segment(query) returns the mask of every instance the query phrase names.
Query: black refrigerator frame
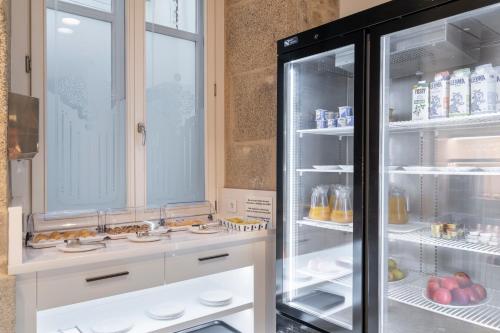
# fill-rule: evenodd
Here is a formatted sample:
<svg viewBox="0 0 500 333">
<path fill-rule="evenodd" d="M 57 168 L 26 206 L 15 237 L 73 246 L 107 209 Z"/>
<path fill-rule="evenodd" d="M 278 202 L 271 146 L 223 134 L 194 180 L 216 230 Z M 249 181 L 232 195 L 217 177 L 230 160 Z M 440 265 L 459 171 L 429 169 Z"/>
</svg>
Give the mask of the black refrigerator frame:
<svg viewBox="0 0 500 333">
<path fill-rule="evenodd" d="M 353 160 L 354 172 L 353 183 L 353 241 L 353 258 L 358 255 L 362 259 L 362 237 L 363 233 L 362 212 L 362 158 L 363 154 L 361 150 L 363 146 L 363 117 L 361 113 L 364 108 L 364 98 L 365 48 L 366 44 L 364 31 L 358 31 L 344 36 L 340 36 L 288 53 L 278 56 L 278 134 L 278 151 L 277 162 L 278 166 L 277 187 L 277 196 L 278 200 L 277 209 L 277 264 L 276 268 L 277 280 L 277 294 L 276 302 L 278 311 L 285 315 L 305 324 L 311 325 L 316 329 L 326 332 L 352 332 L 325 320 L 310 315 L 286 305 L 282 301 L 282 289 L 283 273 L 282 269 L 283 249 L 283 193 L 284 189 L 283 180 L 285 164 L 284 158 L 285 153 L 284 98 L 285 89 L 284 84 L 284 66 L 287 62 L 326 52 L 345 46 L 354 44 L 355 51 L 354 70 L 355 75 L 354 84 L 355 93 L 354 112 L 354 133 L 361 134 L 354 137 L 354 151 Z M 361 324 L 362 291 L 353 289 L 353 332 L 362 333 Z M 362 274 L 353 274 L 353 285 L 362 285 Z M 361 272 L 363 262 L 354 260 L 353 265 L 353 272 Z M 356 91 L 362 92 L 356 95 Z"/>
<path fill-rule="evenodd" d="M 288 306 L 282 302 L 283 260 L 283 206 L 286 199 L 283 195 L 284 147 L 285 136 L 284 129 L 284 64 L 293 59 L 298 59 L 346 45 L 352 44 L 353 36 L 360 36 L 364 43 L 362 47 L 363 59 L 356 59 L 356 66 L 363 68 L 361 72 L 355 70 L 355 76 L 361 76 L 362 84 L 355 84 L 355 90 L 362 90 L 362 98 L 356 101 L 354 106 L 355 118 L 354 183 L 353 201 L 354 221 L 362 221 L 355 227 L 353 235 L 353 256 L 360 255 L 358 261 L 361 266 L 354 269 L 362 274 L 354 278 L 353 289 L 356 284 L 356 279 L 360 280 L 362 289 L 354 293 L 358 296 L 353 299 L 353 332 L 380 333 L 379 312 L 380 296 L 379 285 L 379 182 L 380 78 L 380 42 L 381 36 L 498 3 L 498 0 L 394 0 L 364 11 L 280 40 L 277 44 L 278 55 L 277 98 L 277 208 L 276 259 L 276 308 L 279 313 L 305 325 L 324 332 L 350 332 L 345 329 Z"/>
</svg>

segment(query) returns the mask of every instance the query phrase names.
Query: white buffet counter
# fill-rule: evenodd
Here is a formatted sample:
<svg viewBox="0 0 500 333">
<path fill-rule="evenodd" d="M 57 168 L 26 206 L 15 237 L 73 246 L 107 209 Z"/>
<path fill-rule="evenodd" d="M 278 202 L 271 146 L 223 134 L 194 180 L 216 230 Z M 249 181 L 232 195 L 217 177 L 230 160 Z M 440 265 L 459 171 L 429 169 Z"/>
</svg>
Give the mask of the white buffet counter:
<svg viewBox="0 0 500 333">
<path fill-rule="evenodd" d="M 55 333 L 59 330 L 76 326 L 82 333 L 92 333 L 92 322 L 115 316 L 122 316 L 136 323 L 130 333 L 155 332 L 174 332 L 213 320 L 223 320 L 244 332 L 274 332 L 274 230 L 252 232 L 225 231 L 215 234 L 194 234 L 187 231 L 170 233 L 169 237 L 153 243 L 133 243 L 126 240 L 107 241 L 107 248 L 79 254 L 63 253 L 54 248 L 42 249 L 22 248 L 22 252 L 17 255 L 18 260 L 9 261 L 9 273 L 17 275 L 17 331 L 25 333 Z M 183 317 L 173 320 L 153 320 L 145 315 L 146 309 L 164 300 L 182 303 L 187 309 Z M 198 296 L 203 290 L 222 289 L 230 291 L 234 296 L 230 305 L 219 307 L 207 307 L 199 304 Z"/>
</svg>

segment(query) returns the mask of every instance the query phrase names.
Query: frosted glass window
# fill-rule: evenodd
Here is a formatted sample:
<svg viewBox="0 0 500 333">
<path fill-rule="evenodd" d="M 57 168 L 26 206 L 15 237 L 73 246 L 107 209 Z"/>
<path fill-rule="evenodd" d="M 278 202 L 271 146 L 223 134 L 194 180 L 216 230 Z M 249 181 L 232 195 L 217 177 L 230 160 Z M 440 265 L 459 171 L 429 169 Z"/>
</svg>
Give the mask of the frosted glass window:
<svg viewBox="0 0 500 333">
<path fill-rule="evenodd" d="M 102 11 L 111 12 L 112 8 L 112 0 L 60 0 L 59 3 L 69 3 Z M 121 1 L 125 1 L 123 0 L 118 0 Z"/>
<path fill-rule="evenodd" d="M 197 0 L 146 0 L 146 22 L 162 25 L 167 27 L 194 33 L 197 31 Z"/>
<path fill-rule="evenodd" d="M 205 198 L 204 130 L 203 109 L 199 105 L 198 101 L 203 100 L 197 81 L 201 80 L 202 70 L 197 74 L 197 50 L 195 42 L 163 35 L 158 33 L 146 32 L 147 77 L 147 198 L 148 206 L 159 206 L 167 203 L 199 201 Z"/>
<path fill-rule="evenodd" d="M 54 10 L 49 7 L 46 11 L 46 105 L 45 111 L 46 123 L 46 182 L 47 192 L 46 203 L 48 211 L 116 207 L 126 206 L 125 128 L 124 65 L 123 61 L 124 29 L 123 21 L 111 22 Z M 82 1 L 72 2 L 87 3 L 109 3 L 110 1 Z M 124 11 L 115 14 L 124 18 Z"/>
</svg>

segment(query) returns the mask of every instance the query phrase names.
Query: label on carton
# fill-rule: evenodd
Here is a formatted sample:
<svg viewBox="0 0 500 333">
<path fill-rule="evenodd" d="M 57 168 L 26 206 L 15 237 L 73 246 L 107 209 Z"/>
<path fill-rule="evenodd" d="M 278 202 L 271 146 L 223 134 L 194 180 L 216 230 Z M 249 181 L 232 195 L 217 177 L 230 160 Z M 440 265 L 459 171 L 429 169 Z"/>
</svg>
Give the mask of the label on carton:
<svg viewBox="0 0 500 333">
<path fill-rule="evenodd" d="M 412 120 L 423 120 L 429 118 L 429 88 L 428 84 L 424 81 L 420 81 L 418 84 L 413 87 L 412 96 Z"/>
<path fill-rule="evenodd" d="M 478 66 L 475 71 L 471 75 L 471 114 L 484 113 L 491 113 L 496 111 L 496 80 L 497 82 L 496 72 L 492 67 L 490 63 L 486 65 Z"/>
<path fill-rule="evenodd" d="M 447 72 L 436 74 L 435 81 L 430 83 L 430 97 L 429 118 L 439 118 L 448 116 L 449 104 L 449 76 Z"/>
<path fill-rule="evenodd" d="M 455 70 L 450 78 L 449 87 L 450 85 L 450 98 L 449 113 L 449 117 L 469 115 L 470 113 L 470 79 L 469 77 L 470 73 L 470 69 L 464 68 L 465 69 Z"/>
</svg>

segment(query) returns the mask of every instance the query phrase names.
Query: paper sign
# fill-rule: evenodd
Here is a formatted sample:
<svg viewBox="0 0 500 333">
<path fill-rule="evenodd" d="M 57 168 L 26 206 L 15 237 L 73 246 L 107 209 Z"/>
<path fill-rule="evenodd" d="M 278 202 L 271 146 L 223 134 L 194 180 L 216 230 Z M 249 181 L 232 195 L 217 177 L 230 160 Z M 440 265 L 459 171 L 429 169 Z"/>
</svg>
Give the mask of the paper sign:
<svg viewBox="0 0 500 333">
<path fill-rule="evenodd" d="M 273 202 L 272 198 L 268 197 L 248 197 L 245 203 L 245 216 L 250 219 L 258 219 L 266 221 L 272 225 L 273 211 Z"/>
</svg>

